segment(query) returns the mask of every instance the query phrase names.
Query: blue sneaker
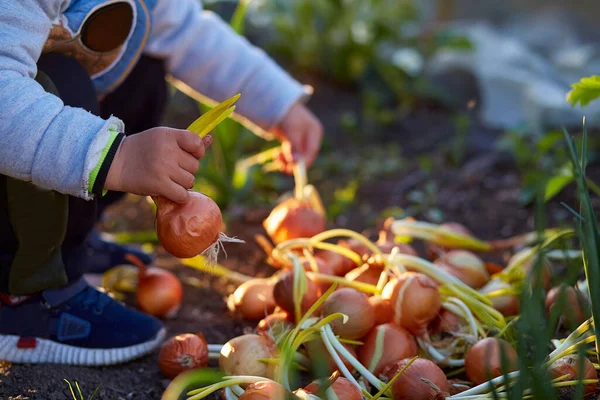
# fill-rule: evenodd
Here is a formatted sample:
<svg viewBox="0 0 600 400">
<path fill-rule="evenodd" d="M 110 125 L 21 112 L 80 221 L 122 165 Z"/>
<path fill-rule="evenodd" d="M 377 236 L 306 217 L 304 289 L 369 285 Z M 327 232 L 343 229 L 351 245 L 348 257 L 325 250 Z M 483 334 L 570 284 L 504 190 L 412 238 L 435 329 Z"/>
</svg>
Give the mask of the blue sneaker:
<svg viewBox="0 0 600 400">
<path fill-rule="evenodd" d="M 155 259 L 149 254 L 131 247 L 117 244 L 103 239 L 98 231 L 94 229 L 87 238 L 85 243 L 86 249 L 86 259 L 84 260 L 85 272 L 92 274 L 101 274 L 116 266 L 124 264 L 131 264 L 126 258 L 126 255 L 131 254 L 137 257 L 146 265 L 150 265 Z"/>
<path fill-rule="evenodd" d="M 87 284 L 84 280 L 80 280 L 71 285 L 60 289 L 47 290 L 36 296 L 14 296 L 0 295 L 0 359 L 17 363 L 54 363 L 76 365 L 101 366 L 118 364 L 138 358 L 151 352 L 160 345 L 165 336 L 165 330 L 159 320 L 125 306 Z"/>
</svg>

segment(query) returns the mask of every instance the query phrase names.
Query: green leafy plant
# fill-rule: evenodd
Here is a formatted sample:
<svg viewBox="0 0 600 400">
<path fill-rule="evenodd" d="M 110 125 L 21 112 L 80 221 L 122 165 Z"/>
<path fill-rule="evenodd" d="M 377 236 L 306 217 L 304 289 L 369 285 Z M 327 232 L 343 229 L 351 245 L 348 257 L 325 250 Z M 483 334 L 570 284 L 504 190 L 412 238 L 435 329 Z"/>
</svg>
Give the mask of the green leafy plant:
<svg viewBox="0 0 600 400">
<path fill-rule="evenodd" d="M 574 106 L 578 104 L 583 107 L 600 97 L 600 76 L 594 75 L 594 76 L 582 78 L 579 82 L 572 84 L 572 90 L 567 95 L 567 102 Z"/>
<path fill-rule="evenodd" d="M 68 386 L 71 394 L 73 398 L 73 400 L 85 400 L 84 395 L 83 397 L 82 391 L 77 381 L 75 383 L 75 387 L 79 396 L 80 397 L 77 397 L 72 384 L 66 379 L 63 380 L 68 384 Z M 93 400 L 93 399 L 99 390 L 100 389 L 100 385 L 98 385 L 94 391 L 87 399 L 88 400 Z"/>
</svg>

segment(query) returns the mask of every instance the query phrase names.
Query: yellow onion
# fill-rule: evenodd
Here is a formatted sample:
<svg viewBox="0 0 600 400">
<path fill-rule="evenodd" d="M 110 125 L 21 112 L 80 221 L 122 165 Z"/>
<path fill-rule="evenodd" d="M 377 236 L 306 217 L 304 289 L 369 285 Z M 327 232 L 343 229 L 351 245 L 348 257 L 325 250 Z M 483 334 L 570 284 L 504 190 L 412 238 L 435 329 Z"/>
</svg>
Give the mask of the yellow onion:
<svg viewBox="0 0 600 400">
<path fill-rule="evenodd" d="M 263 226 L 270 237 L 277 244 L 291 239 L 300 238 L 309 238 L 324 231 L 326 226 L 326 218 L 312 208 L 309 202 L 301 201 L 295 198 L 291 198 L 276 206 L 264 221 Z"/>
<path fill-rule="evenodd" d="M 174 256 L 181 258 L 190 258 L 202 253 L 211 248 L 219 241 L 223 227 L 223 223 L 221 211 L 215 202 L 207 196 L 199 192 L 189 191 L 189 200 L 183 204 L 179 204 L 161 196 L 153 198 L 157 206 L 157 235 L 163 247 Z"/>
<path fill-rule="evenodd" d="M 295 311 L 294 304 L 293 290 L 294 284 L 294 275 L 292 271 L 286 271 L 280 276 L 273 289 L 273 294 L 276 304 L 283 310 L 289 314 L 294 315 Z M 307 289 L 302 299 L 301 308 L 302 314 L 306 313 L 311 306 L 317 301 L 321 294 L 321 293 L 316 283 L 308 277 L 306 277 Z"/>
<path fill-rule="evenodd" d="M 391 323 L 376 326 L 363 340 L 363 345 L 358 348 L 358 360 L 372 372 L 376 375 L 379 375 L 387 365 L 406 358 L 412 358 L 418 354 L 417 344 L 413 336 L 406 330 Z"/>
<path fill-rule="evenodd" d="M 336 252 L 327 250 L 316 252 L 315 257 L 318 263 L 320 261 L 328 267 L 332 275 L 341 276 L 345 275 L 348 272 L 353 269 L 356 265 L 352 260 Z"/>
<path fill-rule="evenodd" d="M 182 334 L 174 337 L 165 342 L 162 347 L 159 354 L 159 369 L 165 376 L 172 379 L 179 374 L 187 370 L 204 367 L 208 365 L 209 357 L 208 345 L 204 337 L 193 334 Z"/>
<path fill-rule="evenodd" d="M 232 339 L 223 346 L 220 353 L 219 363 L 219 367 L 226 375 L 240 375 L 265 377 L 271 379 L 273 378 L 275 366 L 272 364 L 264 363 L 258 360 L 276 358 L 278 355 L 278 350 L 274 342 L 264 335 L 246 334 Z"/>
<path fill-rule="evenodd" d="M 459 279 L 466 284 L 477 289 L 485 285 L 490 279 L 485 264 L 481 259 L 471 252 L 463 250 L 451 250 L 443 255 L 434 262 L 438 266 L 445 271 Z"/>
<path fill-rule="evenodd" d="M 330 387 L 333 391 L 338 399 L 342 400 L 362 400 L 363 396 L 361 390 L 351 382 L 345 378 L 341 377 L 336 379 L 334 383 Z M 318 394 L 320 389 L 320 382 L 313 382 L 304 388 L 305 393 Z"/>
<path fill-rule="evenodd" d="M 151 267 L 146 269 L 140 270 L 136 295 L 136 301 L 139 308 L 144 312 L 158 318 L 170 318 L 174 317 L 180 308 L 183 296 L 183 288 L 179 279 L 172 273 L 163 269 Z"/>
<path fill-rule="evenodd" d="M 518 369 L 518 356 L 514 348 L 507 342 L 501 339 L 490 337 L 481 340 L 469 349 L 465 358 L 465 370 L 469 380 L 477 385 L 488 381 L 503 374 L 502 363 L 503 353 L 506 360 L 505 368 L 507 373 Z"/>
<path fill-rule="evenodd" d="M 375 320 L 375 325 L 379 325 L 387 323 L 392 321 L 394 313 L 390 301 L 379 296 L 369 296 L 369 302 L 373 308 Z"/>
<path fill-rule="evenodd" d="M 264 400 L 285 399 L 286 391 L 284 387 L 277 383 L 273 381 L 261 381 L 248 385 L 239 400 Z"/>
<path fill-rule="evenodd" d="M 306 353 L 314 366 L 316 362 L 320 364 L 326 360 L 328 368 L 327 373 L 331 374 L 338 370 L 338 367 L 333 358 L 328 351 L 321 339 L 316 339 L 305 343 Z M 352 365 L 341 353 L 339 356 L 343 363 L 349 371 L 354 371 L 354 367 Z M 356 352 L 353 346 L 348 344 L 342 344 L 345 349 L 356 359 Z"/>
<path fill-rule="evenodd" d="M 563 300 L 563 304 L 562 315 L 570 325 L 578 325 L 587 319 L 588 312 L 587 307 L 587 302 L 583 295 L 578 290 L 571 286 L 553 287 L 547 294 L 545 302 L 546 310 L 549 314 L 558 304 L 557 303 L 561 297 Z"/>
<path fill-rule="evenodd" d="M 438 284 L 426 275 L 420 273 L 410 272 L 404 272 L 396 279 L 394 279 L 387 283 L 383 290 L 382 297 L 390 300 L 394 313 L 393 321 L 398 325 L 406 329 L 414 335 L 418 336 L 425 333 L 429 322 L 435 318 L 441 308 L 441 296 L 438 289 Z"/>
<path fill-rule="evenodd" d="M 519 301 L 517 296 L 512 294 L 506 294 L 508 295 L 495 296 L 489 298 L 494 308 L 499 311 L 505 316 L 513 316 L 519 314 Z M 511 289 L 511 285 L 499 279 L 491 279 L 483 288 L 479 289 L 482 294 L 486 294 L 505 289 Z"/>
<path fill-rule="evenodd" d="M 440 400 L 445 399 L 450 390 L 450 385 L 444 373 L 436 364 L 429 360 L 422 358 L 418 358 L 396 379 L 392 385 L 392 398 L 406 400 Z M 383 373 L 388 379 L 392 379 L 399 371 L 406 366 L 410 359 L 406 359 L 395 362 L 384 369 Z"/>
<path fill-rule="evenodd" d="M 252 320 L 259 320 L 274 311 L 276 306 L 273 296 L 273 282 L 268 279 L 263 279 L 257 278 L 247 281 L 240 285 L 228 299 L 228 305 L 231 310 L 237 312 L 247 319 Z"/>
<path fill-rule="evenodd" d="M 256 330 L 258 334 L 264 334 L 269 333 L 273 337 L 278 337 L 286 331 L 293 328 L 293 324 L 290 322 L 288 313 L 283 312 L 278 312 L 280 313 L 271 314 L 261 320 L 258 324 Z"/>
<path fill-rule="evenodd" d="M 559 359 L 550 365 L 550 373 L 553 379 L 556 379 L 566 375 L 568 376 L 561 381 L 574 381 L 580 379 L 581 362 L 583 364 L 581 380 L 588 380 L 597 379 L 597 372 L 592 362 L 587 358 L 581 358 L 577 355 L 569 355 Z M 596 387 L 596 383 L 590 383 L 585 385 L 584 384 L 585 394 L 589 394 L 595 392 Z"/>
<path fill-rule="evenodd" d="M 362 266 L 354 269 L 349 272 L 345 275 L 345 279 L 349 280 L 349 281 L 366 283 L 372 285 L 377 285 L 381 274 L 383 270 L 383 267 L 366 263 Z"/>
<path fill-rule="evenodd" d="M 350 319 L 344 324 L 341 318 L 330 322 L 333 332 L 343 338 L 350 339 L 359 339 L 366 335 L 373 327 L 375 323 L 375 318 L 373 309 L 369 301 L 367 296 L 363 293 L 351 288 L 341 288 L 333 293 L 322 305 L 322 316 L 325 317 L 337 313 L 345 314 Z"/>
</svg>

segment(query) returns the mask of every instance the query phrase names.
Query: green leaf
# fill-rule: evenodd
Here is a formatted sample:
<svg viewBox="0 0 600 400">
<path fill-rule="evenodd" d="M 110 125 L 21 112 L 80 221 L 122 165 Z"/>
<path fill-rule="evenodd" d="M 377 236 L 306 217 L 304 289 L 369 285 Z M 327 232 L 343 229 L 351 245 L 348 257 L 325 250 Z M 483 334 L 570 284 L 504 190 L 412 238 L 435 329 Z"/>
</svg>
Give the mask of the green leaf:
<svg viewBox="0 0 600 400">
<path fill-rule="evenodd" d="M 244 26 L 245 16 L 247 12 L 248 6 L 252 0 L 240 0 L 235 10 L 229 25 L 239 34 L 242 35 L 244 34 Z"/>
<path fill-rule="evenodd" d="M 545 188 L 544 201 L 547 202 L 549 201 L 557 195 L 569 184 L 574 181 L 574 177 L 572 171 L 569 165 L 565 165 L 560 170 L 555 176 L 551 177 L 547 183 Z"/>
<path fill-rule="evenodd" d="M 578 103 L 583 107 L 587 106 L 592 101 L 600 97 L 600 76 L 594 75 L 594 76 L 582 78 L 579 82 L 572 84 L 572 90 L 567 95 L 567 102 L 574 106 Z"/>
<path fill-rule="evenodd" d="M 192 387 L 201 387 L 216 383 L 221 381 L 226 374 L 214 369 L 204 368 L 206 369 L 200 369 L 190 370 L 179 375 L 171 382 L 161 397 L 162 400 L 179 400 L 184 393 Z"/>
</svg>

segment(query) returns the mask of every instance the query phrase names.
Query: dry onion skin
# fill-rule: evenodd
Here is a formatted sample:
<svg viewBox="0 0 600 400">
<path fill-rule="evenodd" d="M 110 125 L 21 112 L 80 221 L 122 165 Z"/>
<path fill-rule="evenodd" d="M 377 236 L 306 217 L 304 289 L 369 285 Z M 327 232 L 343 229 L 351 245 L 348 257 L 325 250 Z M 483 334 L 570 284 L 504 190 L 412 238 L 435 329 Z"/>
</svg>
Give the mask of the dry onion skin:
<svg viewBox="0 0 600 400">
<path fill-rule="evenodd" d="M 259 320 L 273 312 L 276 306 L 273 296 L 273 282 L 270 280 L 257 278 L 243 283 L 231 294 L 228 300 L 228 305 L 231 310 L 237 312 L 246 319 L 251 320 Z"/>
<path fill-rule="evenodd" d="M 312 208 L 309 202 L 305 201 L 301 201 L 295 198 L 290 198 L 276 206 L 264 221 L 263 226 L 270 237 L 277 244 L 296 238 L 309 238 L 324 231 L 326 227 L 326 222 L 325 217 Z"/>
<path fill-rule="evenodd" d="M 505 316 L 513 316 L 519 314 L 519 300 L 517 296 L 512 294 L 496 296 L 489 298 L 494 308 L 499 311 Z M 499 279 L 493 279 L 487 283 L 480 291 L 483 294 L 491 293 L 497 291 L 511 288 L 511 285 Z"/>
<path fill-rule="evenodd" d="M 286 398 L 286 391 L 284 387 L 277 383 L 273 381 L 263 381 L 259 382 L 253 383 L 247 386 L 243 394 L 239 398 L 239 400 L 265 400 L 280 399 L 282 400 Z"/>
<path fill-rule="evenodd" d="M 351 382 L 345 378 L 341 377 L 336 379 L 334 383 L 330 387 L 333 391 L 338 399 L 343 400 L 362 400 L 363 396 L 361 390 Z M 303 390 L 307 393 L 318 394 L 320 389 L 320 385 L 318 382 L 314 382 L 306 386 Z"/>
<path fill-rule="evenodd" d="M 369 296 L 369 302 L 373 309 L 375 321 L 375 325 L 385 324 L 392 321 L 394 313 L 390 301 L 379 296 Z"/>
<path fill-rule="evenodd" d="M 587 319 L 588 312 L 587 307 L 587 302 L 585 298 L 578 290 L 571 286 L 563 286 L 561 287 L 554 287 L 546 295 L 545 305 L 547 313 L 550 313 L 555 307 L 559 306 L 558 302 L 561 298 L 563 302 L 562 316 L 572 325 L 578 325 Z"/>
<path fill-rule="evenodd" d="M 393 321 L 398 325 L 406 329 L 414 335 L 418 336 L 425 333 L 429 324 L 438 314 L 441 308 L 442 301 L 437 283 L 424 274 L 412 272 L 404 272 L 396 279 L 394 279 L 387 283 L 382 293 L 382 298 L 390 300 L 394 312 Z"/>
<path fill-rule="evenodd" d="M 464 283 L 476 289 L 483 287 L 490 279 L 490 277 L 485 264 L 478 256 L 471 252 L 463 250 L 451 250 L 443 255 L 434 262 L 439 267 L 460 280 Z"/>
<path fill-rule="evenodd" d="M 507 373 L 518 369 L 518 356 L 516 351 L 506 340 L 490 337 L 482 340 L 477 343 L 468 350 L 465 359 L 465 370 L 469 380 L 477 385 L 488 381 L 503 374 L 502 352 L 506 360 L 506 364 L 505 368 Z"/>
<path fill-rule="evenodd" d="M 556 379 L 566 375 L 568 376 L 561 381 L 574 381 L 580 379 L 580 374 L 581 362 L 583 364 L 581 380 L 588 380 L 597 379 L 597 372 L 592 362 L 586 357 L 581 358 L 577 355 L 570 355 L 565 357 L 560 358 L 550 365 L 550 373 L 553 379 Z M 583 386 L 586 394 L 594 393 L 596 388 L 596 383 L 590 383 Z"/>
<path fill-rule="evenodd" d="M 406 358 L 412 358 L 418 354 L 418 350 L 416 342 L 413 336 L 406 330 L 391 323 L 377 326 L 363 339 L 363 345 L 358 348 L 358 360 L 370 371 L 377 375 L 379 375 L 387 365 Z"/>
<path fill-rule="evenodd" d="M 351 288 L 341 288 L 333 293 L 323 304 L 321 314 L 324 317 L 337 313 L 341 313 L 348 316 L 348 321 L 344 324 L 342 319 L 337 319 L 331 322 L 330 324 L 334 333 L 342 338 L 351 339 L 359 339 L 365 336 L 372 329 L 375 324 L 375 318 L 373 309 L 369 301 L 367 296 L 363 293 Z"/>
<path fill-rule="evenodd" d="M 294 275 L 292 271 L 285 271 L 279 278 L 273 288 L 273 294 L 276 304 L 284 311 L 291 315 L 295 313 L 293 292 L 294 282 Z M 321 294 L 318 285 L 308 277 L 306 277 L 307 289 L 303 297 L 301 307 L 302 314 L 306 313 L 311 306 L 317 301 Z"/>
<path fill-rule="evenodd" d="M 440 400 L 445 399 L 450 390 L 450 385 L 444 373 L 436 364 L 429 360 L 421 358 L 417 358 L 392 384 L 392 399 L 415 400 Z M 388 366 L 383 373 L 388 379 L 392 379 L 411 359 L 404 359 Z M 422 380 L 424 379 L 431 383 Z"/>
<path fill-rule="evenodd" d="M 203 337 L 193 334 L 182 334 L 174 337 L 165 342 L 162 347 L 159 354 L 159 368 L 163 375 L 171 379 L 175 378 L 179 374 L 187 370 L 204 367 L 208 365 L 209 357 L 208 345 Z"/>
<path fill-rule="evenodd" d="M 166 270 L 159 268 L 147 268 L 143 267 L 139 273 L 138 286 L 136 292 L 136 301 L 139 309 L 148 314 L 158 318 L 171 318 L 175 316 L 180 308 L 183 296 L 183 288 L 179 279 L 172 273 Z"/>
<path fill-rule="evenodd" d="M 215 261 L 222 242 L 243 242 L 237 239 L 229 238 L 222 232 L 223 226 L 222 214 L 216 203 L 209 197 L 199 192 L 189 191 L 189 197 L 187 203 L 179 204 L 161 196 L 153 198 L 157 206 L 157 237 L 166 251 L 179 258 L 190 258 L 204 253 L 210 261 Z"/>
<path fill-rule="evenodd" d="M 225 374 L 231 375 L 257 376 L 272 379 L 274 374 L 275 365 L 264 363 L 258 360 L 276 358 L 278 355 L 278 350 L 274 342 L 269 338 L 263 335 L 249 334 L 233 338 L 222 347 L 219 360 L 219 367 Z"/>
</svg>

